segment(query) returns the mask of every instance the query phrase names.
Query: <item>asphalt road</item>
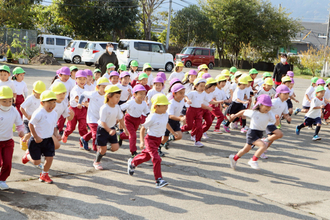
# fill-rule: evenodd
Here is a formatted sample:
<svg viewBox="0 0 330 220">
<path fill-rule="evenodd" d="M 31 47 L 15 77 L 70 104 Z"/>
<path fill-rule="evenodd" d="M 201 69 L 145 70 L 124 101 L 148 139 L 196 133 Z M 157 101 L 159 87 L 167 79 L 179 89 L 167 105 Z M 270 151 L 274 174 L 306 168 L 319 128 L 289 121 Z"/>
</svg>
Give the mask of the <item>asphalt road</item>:
<svg viewBox="0 0 330 220">
<path fill-rule="evenodd" d="M 115 153 L 110 152 L 102 159 L 104 171 L 95 171 L 92 165 L 96 153 L 79 150 L 78 133 L 75 131 L 56 153 L 50 175 L 55 183 L 50 185 L 38 181 L 40 170 L 29 163 L 23 166 L 21 159 L 24 153 L 19 146 L 19 139 L 15 133 L 15 148 L 12 173 L 7 182 L 11 189 L 7 191 L 0 191 L 0 219 L 158 219 L 330 219 L 330 206 L 329 137 L 329 126 L 323 126 L 320 133 L 322 141 L 312 142 L 313 130 L 304 129 L 299 137 L 294 133 L 295 126 L 303 121 L 303 114 L 295 115 L 291 124 L 283 122 L 282 129 L 284 137 L 273 144 L 268 151 L 269 159 L 265 160 L 260 159 L 259 165 L 262 169 L 258 171 L 251 168 L 247 163 L 252 156 L 254 150 L 239 160 L 237 170 L 232 170 L 229 165 L 228 156 L 242 148 L 245 142 L 245 135 L 234 129 L 230 134 L 218 134 L 211 132 L 214 127 L 208 132 L 210 139 L 206 140 L 204 148 L 196 148 L 190 140 L 190 136 L 185 134 L 182 140 L 172 143 L 162 162 L 163 178 L 169 182 L 169 186 L 161 189 L 155 188 L 151 161 L 143 164 L 137 168 L 133 177 L 126 174 L 127 160 L 130 156 L 128 142 L 124 142 L 123 146 Z M 25 81 L 31 93 L 33 82 L 40 79 L 49 85 L 59 66 L 29 66 L 22 66 L 26 71 Z M 310 81 L 303 79 L 295 79 L 295 91 L 300 101 Z M 220 70 L 210 70 L 212 76 L 219 74 Z M 87 66 L 77 65 L 82 69 Z"/>
</svg>

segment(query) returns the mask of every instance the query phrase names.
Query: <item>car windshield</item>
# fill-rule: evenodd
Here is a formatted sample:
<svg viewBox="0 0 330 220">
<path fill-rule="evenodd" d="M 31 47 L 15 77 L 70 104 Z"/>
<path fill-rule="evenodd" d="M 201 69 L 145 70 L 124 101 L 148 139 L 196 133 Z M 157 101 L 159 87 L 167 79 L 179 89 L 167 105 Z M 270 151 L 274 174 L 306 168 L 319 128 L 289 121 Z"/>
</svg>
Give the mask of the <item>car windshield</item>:
<svg viewBox="0 0 330 220">
<path fill-rule="evenodd" d="M 69 48 L 73 47 L 73 41 L 72 41 L 67 45 L 66 49 L 71 49 Z"/>
<path fill-rule="evenodd" d="M 188 47 L 185 48 L 179 53 L 184 54 L 192 54 L 193 50 L 193 48 L 186 48 Z"/>
<path fill-rule="evenodd" d="M 120 41 L 118 45 L 119 50 L 129 50 L 129 42 L 125 41 Z"/>
<path fill-rule="evenodd" d="M 87 43 L 84 49 L 94 49 L 95 48 L 95 44 L 93 43 Z"/>
</svg>

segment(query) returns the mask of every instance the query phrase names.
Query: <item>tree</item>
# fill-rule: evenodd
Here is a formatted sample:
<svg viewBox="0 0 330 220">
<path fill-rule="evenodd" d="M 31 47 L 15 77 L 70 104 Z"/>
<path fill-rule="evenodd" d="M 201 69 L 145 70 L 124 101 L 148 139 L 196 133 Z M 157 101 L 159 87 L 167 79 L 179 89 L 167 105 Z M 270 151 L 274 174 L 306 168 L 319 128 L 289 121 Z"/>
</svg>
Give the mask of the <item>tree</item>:
<svg viewBox="0 0 330 220">
<path fill-rule="evenodd" d="M 165 0 L 139 0 L 140 6 L 142 8 L 142 12 L 140 15 L 140 19 L 143 25 L 144 32 L 144 36 L 145 40 L 151 40 L 151 34 L 152 20 L 152 16 L 155 10 L 160 7 L 160 5 L 164 3 Z"/>
<path fill-rule="evenodd" d="M 326 63 L 329 59 L 330 52 L 330 48 L 322 46 L 319 50 L 317 48 L 310 46 L 308 50 L 301 53 L 300 62 L 303 66 L 309 69 L 312 73 L 313 77 L 315 76 L 316 70 L 321 70 L 325 61 Z"/>
</svg>

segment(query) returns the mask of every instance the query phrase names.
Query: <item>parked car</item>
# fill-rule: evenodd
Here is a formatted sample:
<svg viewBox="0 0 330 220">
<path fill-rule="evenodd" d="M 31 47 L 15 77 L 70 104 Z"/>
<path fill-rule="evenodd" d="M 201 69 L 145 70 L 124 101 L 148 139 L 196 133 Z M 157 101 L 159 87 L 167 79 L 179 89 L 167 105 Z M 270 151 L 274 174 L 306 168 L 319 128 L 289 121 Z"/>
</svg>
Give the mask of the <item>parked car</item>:
<svg viewBox="0 0 330 220">
<path fill-rule="evenodd" d="M 73 62 L 75 64 L 79 64 L 81 61 L 81 56 L 83 52 L 83 50 L 86 45 L 88 41 L 84 40 L 73 40 L 69 42 L 69 43 L 66 47 L 63 54 L 63 60 L 67 63 Z"/>
<path fill-rule="evenodd" d="M 108 43 L 112 43 L 114 47 L 114 51 L 116 54 L 115 50 L 117 50 L 117 47 L 118 43 L 112 42 L 94 41 L 88 41 L 84 49 L 81 58 L 82 56 L 82 62 L 83 62 L 88 66 L 90 66 L 94 64 L 98 59 L 106 50 L 106 46 Z"/>
<path fill-rule="evenodd" d="M 215 50 L 213 49 L 197 47 L 186 47 L 178 54 L 176 54 L 175 61 L 178 62 L 183 62 L 186 67 L 198 66 L 202 64 L 207 64 L 209 68 L 209 69 L 213 69 L 214 65 L 214 54 Z"/>
<path fill-rule="evenodd" d="M 38 35 L 37 40 L 37 46 L 40 47 L 41 51 L 41 53 L 47 53 L 54 57 L 62 58 L 66 45 L 68 45 L 72 38 L 63 36 L 55 35 L 51 35 L 41 34 L 43 35 Z"/>
<path fill-rule="evenodd" d="M 158 71 L 160 69 L 164 69 L 168 72 L 171 72 L 174 66 L 173 58 L 173 54 L 166 53 L 164 45 L 158 42 L 152 41 L 141 40 L 131 39 L 121 39 L 118 45 L 117 57 L 119 64 L 123 64 L 129 67 L 132 60 L 137 60 L 139 67 L 143 67 L 143 63 L 150 63 L 154 70 Z"/>
</svg>

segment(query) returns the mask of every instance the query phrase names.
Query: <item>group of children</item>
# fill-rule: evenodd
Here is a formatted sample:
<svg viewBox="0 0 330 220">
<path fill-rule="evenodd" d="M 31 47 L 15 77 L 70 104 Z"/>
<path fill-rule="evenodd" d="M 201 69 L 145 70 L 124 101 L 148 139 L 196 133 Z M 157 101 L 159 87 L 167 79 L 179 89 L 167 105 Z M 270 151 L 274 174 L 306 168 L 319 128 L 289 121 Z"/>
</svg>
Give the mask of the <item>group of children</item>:
<svg viewBox="0 0 330 220">
<path fill-rule="evenodd" d="M 290 124 L 292 112 L 292 100 L 297 101 L 293 90 L 294 74 L 290 70 L 282 80 L 282 84 L 275 89 L 272 74 L 265 72 L 260 80 L 255 80 L 259 72 L 254 68 L 243 74 L 234 67 L 223 71 L 214 79 L 208 72 L 208 66 L 204 64 L 199 66 L 198 71 L 191 69 L 188 73 L 183 73 L 183 63 L 177 63 L 174 71 L 169 77 L 169 88 L 166 96 L 165 83 L 167 79 L 165 73 L 159 72 L 155 78 L 152 74 L 152 66 L 148 63 L 143 64 L 142 72 L 138 72 L 138 63 L 132 60 L 129 71 L 121 64 L 117 72 L 112 62 L 107 65 L 107 71 L 102 77 L 100 70 L 79 70 L 75 66 L 59 68 L 48 90 L 44 82 L 36 81 L 33 85 L 33 93 L 28 96 L 27 86 L 24 82 L 24 70 L 17 66 L 13 71 L 13 77 L 10 81 L 10 68 L 5 65 L 0 67 L 0 118 L 5 126 L 0 126 L 0 144 L 1 156 L 0 189 L 9 189 L 5 181 L 10 173 L 14 143 L 12 139 L 13 129 L 17 130 L 21 139 L 20 144 L 25 153 L 21 160 L 23 164 L 31 162 L 42 170 L 39 180 L 48 183 L 53 183 L 48 174 L 56 151 L 60 146 L 60 142 L 67 143 L 78 122 L 79 149 L 96 151 L 93 165 L 95 169 L 102 170 L 101 160 L 106 154 L 107 150 L 117 151 L 125 140 L 129 140 L 130 157 L 127 163 L 127 173 L 133 175 L 138 165 L 152 159 L 156 187 L 160 188 L 168 184 L 161 176 L 161 159 L 164 155 L 162 148 L 168 149 L 171 141 L 180 140 L 185 132 L 190 132 L 194 145 L 200 148 L 204 146 L 201 139 L 208 139 L 207 133 L 216 117 L 215 133 L 230 132 L 230 129 L 238 129 L 240 124 L 240 132 L 246 133 L 246 146 L 236 154 L 229 156 L 231 168 L 236 168 L 236 161 L 255 146 L 260 147 L 248 163 L 252 168 L 259 169 L 257 159 L 266 158 L 265 151 L 275 140 L 281 138 L 283 134 L 280 129 L 282 116 Z M 311 87 L 307 90 L 303 104 L 303 110 L 296 109 L 295 113 L 306 112 L 305 122 L 295 128 L 297 135 L 303 127 L 316 124 L 314 140 L 320 140 L 318 134 L 321 124 L 321 108 L 326 110 L 324 117 L 327 121 L 330 114 L 329 102 L 330 98 L 323 86 L 329 91 L 329 81 L 313 78 Z M 140 148 L 142 152 L 138 154 L 137 143 L 137 132 L 140 128 Z M 246 117 L 251 118 L 250 126 L 246 126 Z M 267 137 L 263 138 L 263 131 L 267 132 Z M 92 148 L 88 144 L 92 138 Z M 255 99 L 254 105 L 252 101 L 253 95 Z M 224 131 L 220 130 L 222 124 Z M 45 162 L 41 163 L 44 156 Z"/>
</svg>

